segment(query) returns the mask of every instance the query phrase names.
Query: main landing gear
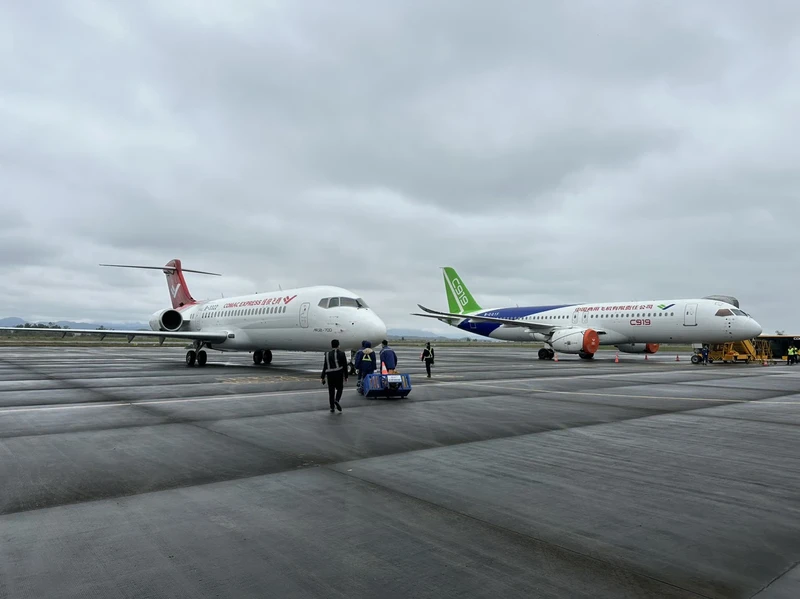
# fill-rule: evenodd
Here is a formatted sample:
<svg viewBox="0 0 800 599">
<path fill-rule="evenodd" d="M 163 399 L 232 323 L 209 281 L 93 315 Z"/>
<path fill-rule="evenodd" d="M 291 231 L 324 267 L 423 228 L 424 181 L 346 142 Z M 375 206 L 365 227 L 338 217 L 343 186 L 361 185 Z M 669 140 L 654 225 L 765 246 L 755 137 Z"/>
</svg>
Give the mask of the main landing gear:
<svg viewBox="0 0 800 599">
<path fill-rule="evenodd" d="M 257 350 L 253 352 L 253 358 L 254 364 L 259 364 L 263 362 L 265 364 L 270 364 L 272 360 L 272 354 L 271 350 Z"/>
<path fill-rule="evenodd" d="M 197 351 L 193 349 L 186 352 L 186 363 L 188 367 L 194 366 L 196 361 L 198 366 L 205 366 L 207 362 L 207 352 L 201 349 Z"/>
<path fill-rule="evenodd" d="M 554 358 L 555 354 L 554 350 L 544 347 L 539 349 L 538 354 L 539 360 L 551 360 Z M 580 358 L 586 360 L 590 360 L 594 358 L 594 354 L 581 351 L 578 354 Z"/>
</svg>

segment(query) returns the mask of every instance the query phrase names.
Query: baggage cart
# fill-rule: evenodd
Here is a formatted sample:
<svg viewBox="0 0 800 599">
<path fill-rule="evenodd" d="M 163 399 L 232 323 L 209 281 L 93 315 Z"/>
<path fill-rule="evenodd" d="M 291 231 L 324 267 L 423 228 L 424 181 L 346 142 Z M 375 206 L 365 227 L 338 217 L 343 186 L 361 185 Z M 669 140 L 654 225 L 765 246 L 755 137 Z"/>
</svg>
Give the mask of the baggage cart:
<svg viewBox="0 0 800 599">
<path fill-rule="evenodd" d="M 374 373 L 365 376 L 362 382 L 362 391 L 364 396 L 369 398 L 382 397 L 388 398 L 395 397 L 405 398 L 411 392 L 411 383 L 409 374 L 386 374 Z"/>
</svg>

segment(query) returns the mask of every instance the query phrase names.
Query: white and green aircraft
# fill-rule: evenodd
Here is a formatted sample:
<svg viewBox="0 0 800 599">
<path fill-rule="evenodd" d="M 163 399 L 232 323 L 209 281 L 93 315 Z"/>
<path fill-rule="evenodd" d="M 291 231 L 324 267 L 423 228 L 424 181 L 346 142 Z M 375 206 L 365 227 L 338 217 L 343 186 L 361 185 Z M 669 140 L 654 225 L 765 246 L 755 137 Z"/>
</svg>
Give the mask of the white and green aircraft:
<svg viewBox="0 0 800 599">
<path fill-rule="evenodd" d="M 620 352 L 654 354 L 661 344 L 722 343 L 755 338 L 762 333 L 762 327 L 751 316 L 740 309 L 738 299 L 728 296 L 707 296 L 702 298 L 637 300 L 613 302 L 484 308 L 479 305 L 453 267 L 443 267 L 449 311 L 438 311 L 418 305 L 423 312 L 412 315 L 437 319 L 461 330 L 498 340 L 543 342 L 546 346 L 539 350 L 539 359 L 552 359 L 556 352 L 579 355 L 583 359 L 591 359 L 600 346 L 615 346 Z"/>
</svg>

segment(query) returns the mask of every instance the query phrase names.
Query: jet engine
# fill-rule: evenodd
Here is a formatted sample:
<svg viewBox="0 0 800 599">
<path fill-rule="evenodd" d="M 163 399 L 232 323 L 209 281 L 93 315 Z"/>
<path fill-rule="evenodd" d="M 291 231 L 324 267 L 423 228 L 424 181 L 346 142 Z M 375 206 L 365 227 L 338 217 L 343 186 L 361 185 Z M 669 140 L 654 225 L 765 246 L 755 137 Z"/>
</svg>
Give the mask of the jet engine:
<svg viewBox="0 0 800 599">
<path fill-rule="evenodd" d="M 181 313 L 174 309 L 165 309 L 153 314 L 149 323 L 151 330 L 158 331 L 163 331 L 174 332 L 179 330 L 183 324 L 183 317 Z"/>
<path fill-rule="evenodd" d="M 631 343 L 627 344 L 623 344 L 615 346 L 622 352 L 625 353 L 639 354 L 643 353 L 648 354 L 655 354 L 659 348 L 659 344 L 649 343 Z"/>
<path fill-rule="evenodd" d="M 570 328 L 566 329 L 556 330 L 549 342 L 550 346 L 556 351 L 569 354 L 576 354 L 583 353 L 592 355 L 597 351 L 600 342 L 598 333 L 593 329 Z"/>
</svg>

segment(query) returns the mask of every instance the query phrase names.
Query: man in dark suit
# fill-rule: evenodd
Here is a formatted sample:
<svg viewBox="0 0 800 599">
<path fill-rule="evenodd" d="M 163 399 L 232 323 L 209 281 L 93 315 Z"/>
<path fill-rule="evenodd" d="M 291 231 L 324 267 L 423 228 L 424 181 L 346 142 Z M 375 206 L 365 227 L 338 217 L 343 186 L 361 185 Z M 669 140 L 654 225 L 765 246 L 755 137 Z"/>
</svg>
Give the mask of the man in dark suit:
<svg viewBox="0 0 800 599">
<path fill-rule="evenodd" d="M 348 378 L 348 365 L 345 353 L 339 349 L 339 341 L 335 339 L 331 343 L 332 349 L 326 353 L 322 371 L 322 384 L 325 384 L 327 378 L 330 407 L 330 412 L 334 413 L 334 406 L 340 413 L 342 409 L 339 403 L 343 392 L 343 387 Z"/>
</svg>

